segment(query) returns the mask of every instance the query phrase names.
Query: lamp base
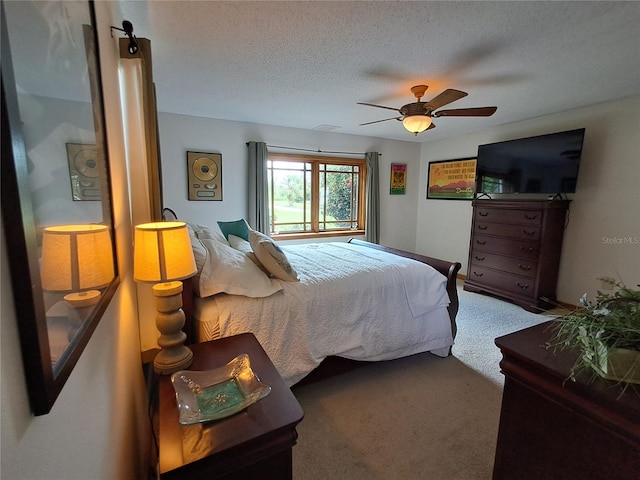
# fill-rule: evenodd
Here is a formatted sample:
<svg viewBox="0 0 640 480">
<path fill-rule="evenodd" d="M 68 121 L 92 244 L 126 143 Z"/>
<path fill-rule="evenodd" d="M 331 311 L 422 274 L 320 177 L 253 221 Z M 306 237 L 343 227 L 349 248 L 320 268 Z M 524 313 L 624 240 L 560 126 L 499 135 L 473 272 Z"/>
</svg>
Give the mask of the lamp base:
<svg viewBox="0 0 640 480">
<path fill-rule="evenodd" d="M 86 291 L 70 293 L 64 296 L 64 300 L 71 306 L 74 308 L 78 308 L 87 307 L 95 305 L 99 302 L 102 293 L 98 290 L 89 290 Z"/>
<path fill-rule="evenodd" d="M 154 361 L 154 367 L 157 372 L 163 375 L 168 375 L 180 370 L 188 368 L 192 364 L 193 352 L 183 344 L 187 335 L 182 331 L 185 321 L 185 316 L 182 310 L 182 281 L 155 284 L 152 290 L 156 300 L 157 311 L 156 324 L 161 334 L 158 340 L 158 344 L 161 349 Z"/>
<path fill-rule="evenodd" d="M 179 351 L 173 352 L 169 356 L 169 350 L 164 349 L 159 352 L 154 360 L 154 368 L 156 372 L 162 375 L 169 375 L 178 371 L 186 369 L 191 365 L 193 358 L 193 353 L 187 346 L 183 346 Z"/>
</svg>

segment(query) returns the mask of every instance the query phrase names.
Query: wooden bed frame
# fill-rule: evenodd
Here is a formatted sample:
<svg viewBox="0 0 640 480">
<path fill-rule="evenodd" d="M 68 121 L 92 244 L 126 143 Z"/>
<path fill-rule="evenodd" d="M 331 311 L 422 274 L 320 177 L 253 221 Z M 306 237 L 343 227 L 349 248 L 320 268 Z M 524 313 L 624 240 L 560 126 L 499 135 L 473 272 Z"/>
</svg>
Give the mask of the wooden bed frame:
<svg viewBox="0 0 640 480">
<path fill-rule="evenodd" d="M 388 252 L 403 257 L 412 259 L 431 266 L 447 278 L 446 288 L 450 301 L 448 308 L 453 337 L 455 338 L 457 331 L 456 317 L 459 305 L 456 281 L 461 266 L 460 262 L 451 262 L 417 254 L 360 240 L 352 238 L 349 243 Z M 306 384 L 353 369 L 355 367 L 369 362 L 350 360 L 338 357 L 328 357 L 323 363 L 296 385 Z M 194 343 L 196 336 L 192 312 L 193 300 L 193 289 L 191 279 L 186 279 L 183 285 L 183 308 L 186 318 L 183 330 L 187 335 L 186 344 Z"/>
</svg>

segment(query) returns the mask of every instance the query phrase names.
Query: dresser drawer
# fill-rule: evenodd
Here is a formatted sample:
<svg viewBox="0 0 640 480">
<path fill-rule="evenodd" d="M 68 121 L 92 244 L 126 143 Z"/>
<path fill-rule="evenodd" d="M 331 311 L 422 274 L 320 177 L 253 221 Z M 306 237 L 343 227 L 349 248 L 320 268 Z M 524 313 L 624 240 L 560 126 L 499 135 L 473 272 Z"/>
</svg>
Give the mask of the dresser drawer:
<svg viewBox="0 0 640 480">
<path fill-rule="evenodd" d="M 539 250 L 539 242 L 486 236 L 482 235 L 474 235 L 472 241 L 471 247 L 473 252 L 482 251 L 501 254 L 508 256 L 515 256 L 521 258 L 532 259 L 534 260 L 538 258 Z"/>
<path fill-rule="evenodd" d="M 474 225 L 474 234 L 494 235 L 526 240 L 539 240 L 540 236 L 540 227 L 536 226 L 509 224 L 490 223 L 483 221 L 476 221 Z"/>
<path fill-rule="evenodd" d="M 500 272 L 485 268 L 479 267 L 472 265 L 469 271 L 469 281 L 480 283 L 484 286 L 496 288 L 504 292 L 508 292 L 523 296 L 527 296 L 533 298 L 535 294 L 535 280 L 530 278 Z"/>
<path fill-rule="evenodd" d="M 527 225 L 541 225 L 542 221 L 542 211 L 538 210 L 515 210 L 477 207 L 475 210 L 475 217 L 476 221 L 482 221 L 496 223 L 518 224 Z"/>
<path fill-rule="evenodd" d="M 482 268 L 489 268 L 531 278 L 535 278 L 537 270 L 537 262 L 519 258 L 492 254 L 480 251 L 475 251 L 471 256 L 471 262 L 472 266 Z"/>
</svg>

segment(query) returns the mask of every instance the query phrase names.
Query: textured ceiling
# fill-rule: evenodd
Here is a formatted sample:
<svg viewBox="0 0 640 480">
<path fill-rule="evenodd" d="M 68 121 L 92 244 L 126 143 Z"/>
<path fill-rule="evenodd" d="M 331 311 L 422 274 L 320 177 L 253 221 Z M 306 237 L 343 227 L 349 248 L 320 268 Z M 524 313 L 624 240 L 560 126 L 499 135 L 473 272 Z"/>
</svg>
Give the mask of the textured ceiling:
<svg viewBox="0 0 640 480">
<path fill-rule="evenodd" d="M 547 2 L 315 1 L 293 2 L 122 0 L 123 18 L 133 23 L 135 36 L 151 39 L 159 111 L 198 116 L 404 140 L 423 141 L 466 133 L 633 95 L 640 93 L 640 2 Z M 429 86 L 423 102 L 450 87 L 470 94 L 445 108 L 497 106 L 499 111 L 490 118 L 435 118 L 436 128 L 414 137 L 395 120 L 363 127 L 358 124 L 395 116 L 393 112 L 355 104 L 360 101 L 396 107 L 415 101 L 409 87 L 420 83 Z"/>
</svg>

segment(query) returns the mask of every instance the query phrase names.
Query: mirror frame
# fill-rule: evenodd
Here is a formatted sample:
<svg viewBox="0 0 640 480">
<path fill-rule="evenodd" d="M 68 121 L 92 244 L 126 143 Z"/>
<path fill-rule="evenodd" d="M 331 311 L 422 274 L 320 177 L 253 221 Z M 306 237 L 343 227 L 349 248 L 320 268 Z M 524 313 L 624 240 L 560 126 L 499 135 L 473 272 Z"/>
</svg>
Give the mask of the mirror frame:
<svg viewBox="0 0 640 480">
<path fill-rule="evenodd" d="M 102 184 L 103 220 L 110 230 L 114 261 L 114 278 L 103 293 L 100 301 L 91 314 L 83 323 L 80 330 L 66 348 L 62 356 L 53 367 L 47 327 L 47 321 L 39 268 L 39 259 L 34 212 L 31 202 L 25 145 L 20 123 L 16 87 L 8 36 L 3 2 L 1 6 L 2 12 L 2 67 L 0 71 L 2 100 L 1 137 L 2 164 L 1 191 L 3 230 L 5 236 L 23 361 L 29 399 L 34 415 L 43 415 L 50 411 L 90 339 L 119 284 L 110 183 L 109 160 L 106 139 L 104 108 L 94 5 L 92 0 L 87 0 L 87 7 L 91 22 L 91 54 L 87 56 L 87 66 L 90 79 L 96 146 L 103 149 L 105 162 L 106 178 Z"/>
</svg>

